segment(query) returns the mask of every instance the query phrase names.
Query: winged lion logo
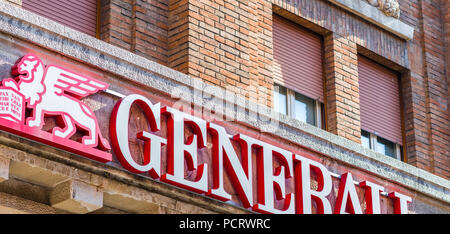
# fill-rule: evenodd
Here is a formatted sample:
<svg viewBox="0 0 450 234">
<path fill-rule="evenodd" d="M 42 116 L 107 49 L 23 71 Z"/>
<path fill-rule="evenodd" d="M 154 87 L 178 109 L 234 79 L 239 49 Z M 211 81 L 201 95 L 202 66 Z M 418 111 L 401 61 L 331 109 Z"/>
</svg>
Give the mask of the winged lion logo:
<svg viewBox="0 0 450 234">
<path fill-rule="evenodd" d="M 58 116 L 59 121 L 63 128 L 57 126 L 52 129 L 52 134 L 61 138 L 68 139 L 76 133 L 77 127 L 84 130 L 88 133 L 81 138 L 81 143 L 86 146 L 91 147 L 97 147 L 102 150 L 108 150 L 111 148 L 108 142 L 101 134 L 95 114 L 89 107 L 80 100 L 82 98 L 108 88 L 108 84 L 76 73 L 55 65 L 51 65 L 45 66 L 39 57 L 33 54 L 27 54 L 13 67 L 11 73 L 16 78 L 7 78 L 2 81 L 3 88 L 16 92 L 24 99 L 23 101 L 27 107 L 32 109 L 33 115 L 25 119 L 25 126 L 42 129 L 44 125 L 44 115 Z M 21 115 L 19 109 L 15 119 L 23 123 L 25 116 Z M 8 119 L 15 121 L 13 117 Z M 25 105 L 21 108 L 25 109 Z"/>
</svg>

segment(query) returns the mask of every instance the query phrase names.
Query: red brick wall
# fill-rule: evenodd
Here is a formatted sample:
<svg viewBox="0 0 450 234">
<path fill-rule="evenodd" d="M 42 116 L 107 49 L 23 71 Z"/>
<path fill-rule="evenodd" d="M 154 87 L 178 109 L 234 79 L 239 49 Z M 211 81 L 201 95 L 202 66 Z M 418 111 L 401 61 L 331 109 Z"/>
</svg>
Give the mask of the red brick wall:
<svg viewBox="0 0 450 234">
<path fill-rule="evenodd" d="M 273 85 L 272 70 L 272 4 L 267 1 L 210 0 L 206 1 L 192 0 L 164 0 L 154 1 L 132 0 L 103 0 L 102 5 L 102 22 L 101 39 L 187 74 L 191 76 L 222 87 L 236 87 L 236 92 L 253 100 L 270 106 L 270 96 Z"/>
<path fill-rule="evenodd" d="M 179 71 L 188 74 L 188 55 L 189 35 L 188 6 L 188 0 L 170 0 L 169 3 L 168 31 L 168 63 L 169 67 L 173 68 Z"/>
<path fill-rule="evenodd" d="M 346 138 L 358 143 L 361 143 L 361 130 L 359 96 L 358 72 L 357 48 L 356 43 L 341 36 L 334 34 L 330 34 L 324 37 L 325 51 L 325 84 L 327 123 L 327 130 L 335 134 Z"/>
<path fill-rule="evenodd" d="M 408 50 L 410 61 L 410 74 L 404 76 L 403 84 L 406 89 L 403 90 L 405 107 L 406 137 L 408 162 L 416 166 L 446 178 L 450 178 L 449 166 L 450 162 L 449 157 L 450 148 L 449 143 L 449 125 L 448 104 L 449 100 L 445 56 L 445 44 L 443 15 L 441 11 L 444 5 L 442 1 L 423 0 L 417 2 L 417 5 L 405 2 L 400 2 L 403 13 L 401 19 L 415 26 L 415 35 L 413 40 L 408 43 Z"/>
<path fill-rule="evenodd" d="M 132 24 L 131 13 L 128 13 L 129 17 L 122 13 L 122 9 L 125 12 L 131 12 L 131 8 L 130 1 L 107 0 L 103 0 L 101 3 L 101 21 L 100 38 L 105 41 L 125 49 L 131 50 L 131 36 Z"/>
<path fill-rule="evenodd" d="M 445 48 L 446 62 L 446 70 L 445 68 L 448 87 L 447 92 L 448 92 L 448 96 L 447 96 L 449 101 L 447 104 L 447 111 L 448 115 L 446 116 L 450 115 L 450 63 L 450 1 L 444 0 L 442 0 L 443 4 L 442 10 L 442 14 L 444 26 L 444 34 L 446 49 Z"/>
<path fill-rule="evenodd" d="M 210 0 L 205 1 L 193 0 L 183 2 L 183 9 L 188 8 L 188 13 L 180 11 L 176 12 L 182 22 L 179 26 L 174 26 L 174 34 L 177 38 L 168 40 L 173 41 L 171 66 L 188 74 L 193 77 L 200 78 L 208 83 L 224 87 L 232 86 L 236 88 L 236 92 L 248 97 L 252 100 L 271 105 L 269 98 L 273 84 L 272 75 L 272 45 L 271 41 L 272 31 L 272 6 L 270 2 L 262 1 Z M 184 31 L 187 26 L 188 32 Z"/>
<path fill-rule="evenodd" d="M 101 0 L 101 22 L 100 39 L 148 58 L 164 65 L 168 64 L 168 0 L 153 0 L 149 1 L 143 0 Z"/>
</svg>

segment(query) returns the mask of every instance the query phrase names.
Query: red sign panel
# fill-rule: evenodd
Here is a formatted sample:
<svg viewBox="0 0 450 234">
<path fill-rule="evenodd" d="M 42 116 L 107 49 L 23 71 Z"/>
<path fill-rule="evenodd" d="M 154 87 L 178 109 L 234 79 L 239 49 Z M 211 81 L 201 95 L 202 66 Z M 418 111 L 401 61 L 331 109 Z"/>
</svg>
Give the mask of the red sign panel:
<svg viewBox="0 0 450 234">
<path fill-rule="evenodd" d="M 147 98 L 138 94 L 131 94 L 118 101 L 112 111 L 109 124 L 111 145 L 119 162 L 124 168 L 133 173 L 145 173 L 154 179 L 223 201 L 231 200 L 230 188 L 225 187 L 225 177 L 228 176 L 242 206 L 261 213 L 312 213 L 314 203 L 317 213 L 363 213 L 356 189 L 357 184 L 365 190 L 366 213 L 381 213 L 380 204 L 380 194 L 385 192 L 385 188 L 370 181 L 355 182 L 351 173 L 347 171 L 341 175 L 339 189 L 334 203 L 328 198 L 332 192 L 332 173 L 322 164 L 305 155 L 293 152 L 259 138 L 255 138 L 245 134 L 241 131 L 233 136 L 229 135 L 224 127 L 173 108 L 152 102 Z M 98 122 L 94 113 L 87 105 L 80 101 L 82 98 L 108 88 L 107 84 L 55 65 L 46 65 L 35 55 L 27 54 L 12 68 L 13 78 L 4 79 L 0 88 L 0 129 L 87 157 L 94 160 L 105 163 L 113 160 L 108 140 L 102 136 Z M 133 136 L 129 128 L 132 105 L 140 107 L 149 126 L 148 130 L 140 129 Z M 412 198 L 394 191 L 388 194 L 393 201 L 395 213 L 407 213 L 407 205 Z M 134 137 L 143 142 L 142 160 L 138 162 L 130 149 L 130 141 Z M 199 162 L 199 153 L 211 143 L 211 160 Z M 56 124 L 48 131 L 43 130 L 45 116 L 54 116 Z M 294 189 L 287 189 L 287 180 L 294 180 Z M 317 188 L 312 188 L 311 176 L 316 176 Z M 84 134 L 77 140 L 73 139 L 74 134 L 80 131 Z M 156 134 L 164 130 L 166 137 Z M 191 134 L 185 134 L 188 128 Z M 166 150 L 166 154 L 162 151 L 163 146 Z M 187 174 L 196 175 L 189 178 Z"/>
</svg>

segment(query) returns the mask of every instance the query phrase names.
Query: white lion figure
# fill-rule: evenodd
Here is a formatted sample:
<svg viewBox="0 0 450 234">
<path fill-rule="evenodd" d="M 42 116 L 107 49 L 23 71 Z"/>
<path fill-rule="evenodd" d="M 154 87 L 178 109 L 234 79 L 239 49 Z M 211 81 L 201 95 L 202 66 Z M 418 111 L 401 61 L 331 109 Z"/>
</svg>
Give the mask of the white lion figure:
<svg viewBox="0 0 450 234">
<path fill-rule="evenodd" d="M 52 133 L 56 136 L 68 139 L 76 132 L 77 126 L 87 131 L 89 135 L 82 137 L 82 143 L 87 146 L 94 147 L 98 147 L 104 150 L 110 149 L 110 145 L 106 139 L 102 137 L 96 117 L 90 108 L 80 101 L 81 98 L 105 89 L 109 86 L 101 81 L 92 79 L 54 65 L 45 66 L 38 56 L 31 54 L 26 54 L 12 69 L 12 75 L 18 77 L 14 78 L 9 78 L 2 81 L 3 86 L 11 88 L 24 95 L 28 107 L 33 109 L 33 116 L 26 119 L 26 124 L 30 127 L 37 127 L 41 130 L 44 125 L 44 114 L 59 116 L 65 127 L 64 129 L 57 127 L 53 128 Z"/>
</svg>

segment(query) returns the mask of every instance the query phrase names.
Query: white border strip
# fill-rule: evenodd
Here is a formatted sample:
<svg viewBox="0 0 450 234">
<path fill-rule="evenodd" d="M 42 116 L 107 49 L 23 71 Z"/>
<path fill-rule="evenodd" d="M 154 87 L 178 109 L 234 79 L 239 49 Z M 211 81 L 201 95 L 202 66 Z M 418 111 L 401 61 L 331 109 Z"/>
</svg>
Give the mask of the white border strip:
<svg viewBox="0 0 450 234">
<path fill-rule="evenodd" d="M 121 98 L 125 98 L 127 96 L 125 95 L 110 89 L 107 89 L 103 91 L 114 96 Z"/>
</svg>

